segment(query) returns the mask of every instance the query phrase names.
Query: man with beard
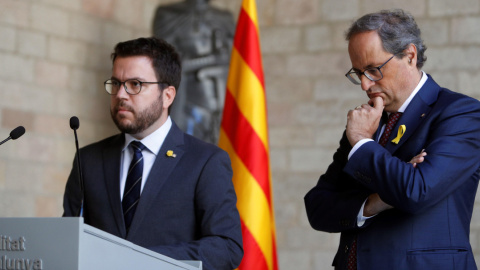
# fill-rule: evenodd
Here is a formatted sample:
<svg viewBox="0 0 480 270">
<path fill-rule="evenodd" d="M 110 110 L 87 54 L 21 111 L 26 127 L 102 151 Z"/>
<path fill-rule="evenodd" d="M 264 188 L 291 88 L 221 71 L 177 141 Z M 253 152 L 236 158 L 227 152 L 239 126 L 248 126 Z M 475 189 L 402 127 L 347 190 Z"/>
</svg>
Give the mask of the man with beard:
<svg viewBox="0 0 480 270">
<path fill-rule="evenodd" d="M 80 149 L 80 153 L 84 186 L 83 215 L 85 223 L 167 256 L 180 260 L 202 260 L 204 269 L 234 269 L 239 265 L 243 254 L 240 218 L 236 206 L 236 197 L 232 182 L 232 172 L 229 158 L 226 152 L 211 144 L 206 143 L 182 132 L 170 118 L 169 109 L 175 97 L 181 77 L 181 61 L 175 49 L 165 41 L 155 38 L 140 38 L 117 44 L 112 54 L 113 66 L 111 78 L 104 82 L 106 91 L 111 95 L 111 116 L 121 133 Z M 73 167 L 66 186 L 64 198 L 64 216 L 75 216 L 81 207 L 82 197 L 77 165 Z"/>
</svg>

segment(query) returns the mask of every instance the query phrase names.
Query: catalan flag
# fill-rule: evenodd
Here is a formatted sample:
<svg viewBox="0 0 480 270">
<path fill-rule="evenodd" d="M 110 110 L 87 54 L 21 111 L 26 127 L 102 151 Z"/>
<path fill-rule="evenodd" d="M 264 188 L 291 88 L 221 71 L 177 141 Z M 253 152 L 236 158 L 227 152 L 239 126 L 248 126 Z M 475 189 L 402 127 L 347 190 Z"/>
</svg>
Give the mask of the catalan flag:
<svg viewBox="0 0 480 270">
<path fill-rule="evenodd" d="M 276 241 L 273 200 L 272 196 L 268 136 L 265 87 L 262 64 L 256 7 L 255 0 L 243 0 L 235 34 L 232 52 L 222 121 L 219 142 L 219 146 L 228 152 L 232 161 L 233 175 L 233 181 L 238 200 L 237 205 L 241 217 L 243 238 L 244 257 L 239 267 L 240 270 L 277 270 Z"/>
</svg>

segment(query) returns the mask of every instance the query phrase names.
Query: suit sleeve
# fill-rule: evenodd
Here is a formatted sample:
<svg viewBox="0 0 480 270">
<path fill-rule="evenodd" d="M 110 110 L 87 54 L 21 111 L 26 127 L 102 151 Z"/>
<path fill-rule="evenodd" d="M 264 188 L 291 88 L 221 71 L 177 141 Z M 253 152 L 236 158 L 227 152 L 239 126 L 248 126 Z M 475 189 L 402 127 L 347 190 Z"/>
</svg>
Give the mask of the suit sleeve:
<svg viewBox="0 0 480 270">
<path fill-rule="evenodd" d="M 416 169 L 408 162 L 408 157 L 403 160 L 392 155 L 386 150 L 375 142 L 365 143 L 350 159 L 345 168 L 345 172 L 367 188 L 377 192 L 382 200 L 400 210 L 410 213 L 419 213 L 441 201 L 468 182 L 472 183 L 478 181 L 480 160 L 480 107 L 478 101 L 468 98 L 461 98 L 453 101 L 447 106 L 439 104 L 442 109 L 438 116 L 429 124 L 427 137 L 424 141 L 425 145 L 415 146 L 417 154 L 424 148 L 427 154 L 423 163 L 418 164 Z M 423 141 L 420 137 L 411 140 Z M 416 155 L 412 153 L 409 159 Z"/>
<path fill-rule="evenodd" d="M 192 260 L 201 260 L 203 263 L 203 269 L 233 269 L 239 266 L 243 255 L 241 225 L 238 211 L 236 207 L 236 196 L 232 181 L 232 171 L 229 158 L 226 152 L 218 151 L 209 158 L 203 169 L 197 184 L 195 197 L 196 213 L 198 220 L 200 237 L 198 240 L 174 245 L 149 247 L 151 249 L 164 255 L 179 259 Z"/>
<path fill-rule="evenodd" d="M 329 232 L 338 232 L 357 228 L 357 215 L 363 203 L 369 194 L 373 193 L 361 185 L 349 175 L 343 172 L 343 169 L 347 163 L 348 159 L 348 155 L 352 147 L 351 147 L 344 132 L 339 147 L 333 157 L 333 161 L 329 166 L 325 174 L 321 176 L 316 186 L 307 193 L 304 199 L 308 218 L 311 225 L 314 229 Z"/>
</svg>

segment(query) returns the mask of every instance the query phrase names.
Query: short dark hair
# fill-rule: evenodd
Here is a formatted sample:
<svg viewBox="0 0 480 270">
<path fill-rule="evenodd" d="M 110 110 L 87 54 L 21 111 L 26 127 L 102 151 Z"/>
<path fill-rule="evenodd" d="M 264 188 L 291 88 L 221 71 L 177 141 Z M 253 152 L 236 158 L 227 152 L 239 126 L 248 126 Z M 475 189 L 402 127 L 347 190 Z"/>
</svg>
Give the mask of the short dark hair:
<svg viewBox="0 0 480 270">
<path fill-rule="evenodd" d="M 381 39 L 385 51 L 389 52 L 401 58 L 405 56 L 404 51 L 410 44 L 414 44 L 417 49 L 417 67 L 418 69 L 422 68 L 427 59 L 424 54 L 427 48 L 424 44 L 421 36 L 421 32 L 417 25 L 413 16 L 409 13 L 400 9 L 395 9 L 393 10 L 385 10 L 375 13 L 371 13 L 363 16 L 354 22 L 352 24 L 346 33 L 346 40 L 349 41 L 355 34 L 372 31 L 376 31 Z"/>
<path fill-rule="evenodd" d="M 169 85 L 174 86 L 177 91 L 179 87 L 181 79 L 181 60 L 179 55 L 173 46 L 161 39 L 153 37 L 143 38 L 144 37 L 119 43 L 115 46 L 114 51 L 111 55 L 112 61 L 113 63 L 117 57 L 142 56 L 146 56 L 150 58 L 157 78 L 157 81 L 166 83 Z"/>
</svg>

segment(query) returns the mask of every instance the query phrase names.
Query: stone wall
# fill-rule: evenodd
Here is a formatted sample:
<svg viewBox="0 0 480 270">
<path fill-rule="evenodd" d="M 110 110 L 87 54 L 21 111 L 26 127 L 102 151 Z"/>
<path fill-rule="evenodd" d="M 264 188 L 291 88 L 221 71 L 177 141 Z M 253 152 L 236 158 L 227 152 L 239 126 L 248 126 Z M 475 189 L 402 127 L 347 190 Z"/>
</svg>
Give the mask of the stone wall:
<svg viewBox="0 0 480 270">
<path fill-rule="evenodd" d="M 332 269 L 330 265 L 337 247 L 339 235 L 316 232 L 308 226 L 303 203 L 303 195 L 312 187 L 331 161 L 346 122 L 346 111 L 366 101 L 366 95 L 344 77 L 344 73 L 351 67 L 343 34 L 352 20 L 368 12 L 397 7 L 410 11 L 417 19 L 427 46 L 425 71 L 433 75 L 437 82 L 444 86 L 480 99 L 480 70 L 480 0 L 257 0 L 268 105 L 272 172 L 277 228 L 278 253 L 280 269 Z M 62 194 L 72 163 L 75 148 L 73 132 L 69 126 L 69 118 L 74 115 L 80 117 L 79 142 L 82 146 L 117 132 L 108 113 L 109 96 L 104 92 L 102 83 L 109 75 L 111 65 L 109 55 L 115 43 L 132 38 L 151 35 L 151 24 L 155 9 L 160 4 L 172 3 L 178 0 L 0 0 L 0 118 L 0 138 L 6 138 L 11 130 L 19 125 L 25 126 L 27 133 L 16 141 L 10 141 L 0 147 L 0 217 L 38 216 L 43 217 L 61 216 L 62 212 Z M 478 261 L 480 257 L 480 208 L 477 204 L 471 226 L 471 242 Z M 213 5 L 230 10 L 237 18 L 241 0 L 211 0 Z"/>
</svg>

